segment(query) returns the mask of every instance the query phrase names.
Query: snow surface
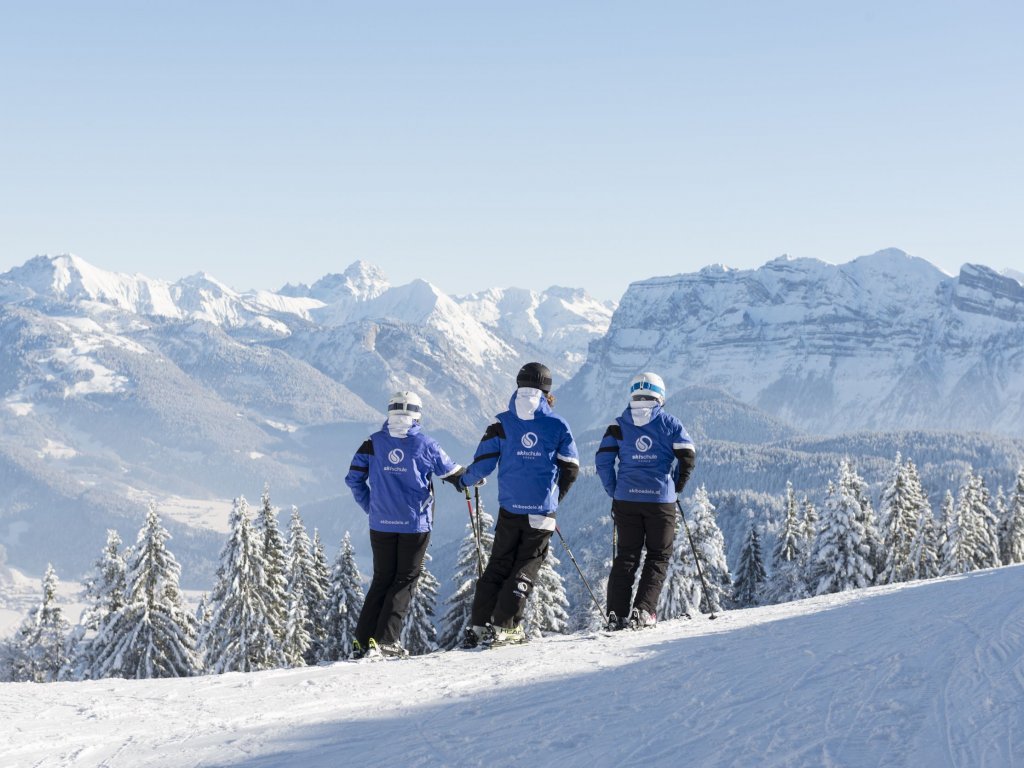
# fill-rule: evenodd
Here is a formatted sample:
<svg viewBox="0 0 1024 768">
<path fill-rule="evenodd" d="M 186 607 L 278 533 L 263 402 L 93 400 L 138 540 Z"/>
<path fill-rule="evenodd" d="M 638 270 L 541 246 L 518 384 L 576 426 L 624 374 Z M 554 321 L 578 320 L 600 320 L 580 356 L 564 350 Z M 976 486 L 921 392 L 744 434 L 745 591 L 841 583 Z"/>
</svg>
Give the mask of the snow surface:
<svg viewBox="0 0 1024 768">
<path fill-rule="evenodd" d="M 30 611 L 38 606 L 42 597 L 41 584 L 41 576 L 29 576 L 20 570 L 5 564 L 0 564 L 0 642 L 13 636 Z M 66 619 L 73 623 L 77 622 L 86 606 L 82 600 L 83 584 L 72 580 L 60 580 L 57 588 L 56 601 Z M 4 756 L 3 743 L 0 739 L 0 766 L 7 768 Z M 4 686 L 0 685 L 0 703 L 5 700 Z"/>
<path fill-rule="evenodd" d="M 207 499 L 185 498 L 174 494 L 154 499 L 161 515 L 193 527 L 227 534 L 230 530 L 229 518 L 232 507 L 232 499 Z M 148 501 L 144 494 L 139 497 Z"/>
<path fill-rule="evenodd" d="M 36 453 L 39 458 L 69 459 L 79 454 L 75 449 L 63 443 L 47 438 L 44 447 Z"/>
<path fill-rule="evenodd" d="M 722 613 L 718 619 L 673 620 L 645 632 L 551 637 L 528 645 L 481 652 L 448 652 L 397 662 L 347 662 L 322 667 L 175 680 L 0 685 L 0 764 L 24 766 L 271 766 L 312 768 L 343 765 L 484 766 L 962 766 L 997 768 L 1024 763 L 1024 565 L 933 581 L 843 593 L 777 606 Z"/>
<path fill-rule="evenodd" d="M 4 404 L 12 412 L 18 416 L 27 416 L 31 414 L 35 408 L 34 404 L 9 398 Z"/>
</svg>

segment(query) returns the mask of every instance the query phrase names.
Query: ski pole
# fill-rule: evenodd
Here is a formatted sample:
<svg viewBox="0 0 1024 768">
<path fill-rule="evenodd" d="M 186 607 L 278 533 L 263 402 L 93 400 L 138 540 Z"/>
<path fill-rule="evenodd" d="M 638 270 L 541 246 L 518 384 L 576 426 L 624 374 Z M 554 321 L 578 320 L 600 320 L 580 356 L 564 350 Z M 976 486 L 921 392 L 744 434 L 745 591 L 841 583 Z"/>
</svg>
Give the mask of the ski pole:
<svg viewBox="0 0 1024 768">
<path fill-rule="evenodd" d="M 482 520 L 480 514 L 480 495 L 479 486 L 474 486 L 474 505 L 475 519 L 476 523 L 474 529 L 478 559 L 478 567 L 482 574 Z"/>
<path fill-rule="evenodd" d="M 482 575 L 483 571 L 482 560 L 482 555 L 480 549 L 480 539 L 478 526 L 474 518 L 472 504 L 470 494 L 468 488 L 464 488 L 464 492 L 471 526 L 473 530 L 476 543 L 477 567 L 478 578 Z"/>
<path fill-rule="evenodd" d="M 686 532 L 694 557 L 701 583 L 704 598 L 708 605 L 710 612 L 709 619 L 713 620 L 717 618 L 713 609 L 713 604 L 709 596 L 706 583 L 701 566 L 699 557 L 696 551 L 689 527 L 682 509 L 681 504 L 677 497 L 676 504 L 683 522 Z"/>
<path fill-rule="evenodd" d="M 561 532 L 559 527 L 556 523 L 555 529 L 560 539 L 562 544 L 570 559 L 573 563 L 589 593 L 601 617 L 605 617 L 605 612 L 597 598 L 578 563 Z"/>
<path fill-rule="evenodd" d="M 613 526 L 612 535 L 612 559 L 613 564 L 617 555 L 617 527 L 615 522 L 614 513 L 614 504 L 613 504 L 611 513 L 611 517 Z"/>
</svg>

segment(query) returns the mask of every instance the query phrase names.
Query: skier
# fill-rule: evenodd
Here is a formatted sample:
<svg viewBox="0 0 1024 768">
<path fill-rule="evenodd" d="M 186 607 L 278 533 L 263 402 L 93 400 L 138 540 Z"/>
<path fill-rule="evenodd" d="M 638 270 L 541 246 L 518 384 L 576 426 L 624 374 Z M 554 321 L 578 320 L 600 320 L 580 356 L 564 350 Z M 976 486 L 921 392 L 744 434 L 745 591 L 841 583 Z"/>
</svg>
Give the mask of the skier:
<svg viewBox="0 0 1024 768">
<path fill-rule="evenodd" d="M 370 540 L 373 557 L 373 577 L 357 623 L 353 645 L 353 658 L 360 658 L 366 654 L 399 657 L 408 655 L 398 640 L 422 566 L 430 536 L 434 500 L 432 479 L 434 475 L 462 490 L 457 481 L 465 469 L 452 461 L 437 442 L 421 431 L 422 400 L 412 391 L 398 391 L 389 399 L 387 419 L 381 430 L 372 434 L 356 451 L 345 481 L 358 503 L 369 516 Z"/>
<path fill-rule="evenodd" d="M 521 622 L 526 602 L 548 550 L 549 540 L 556 527 L 555 510 L 578 476 L 579 465 L 577 449 L 568 424 L 552 410 L 554 399 L 550 393 L 552 382 L 549 368 L 532 361 L 521 368 L 509 406 L 485 432 L 471 464 L 458 481 L 464 489 L 479 484 L 498 466 L 499 512 L 489 562 L 477 584 L 471 611 L 471 626 L 466 628 L 463 647 L 526 642 L 526 636 Z"/>
<path fill-rule="evenodd" d="M 630 400 L 626 409 L 605 432 L 595 458 L 597 472 L 606 491 L 613 500 L 612 509 L 617 545 L 607 587 L 608 627 L 613 629 L 653 627 L 656 622 L 656 609 L 673 546 L 676 523 L 676 498 L 682 491 L 695 465 L 695 445 L 680 421 L 663 410 L 665 387 L 661 376 L 645 371 L 633 378 L 629 390 Z M 630 604 L 634 581 L 644 547 L 647 551 L 635 596 Z"/>
</svg>

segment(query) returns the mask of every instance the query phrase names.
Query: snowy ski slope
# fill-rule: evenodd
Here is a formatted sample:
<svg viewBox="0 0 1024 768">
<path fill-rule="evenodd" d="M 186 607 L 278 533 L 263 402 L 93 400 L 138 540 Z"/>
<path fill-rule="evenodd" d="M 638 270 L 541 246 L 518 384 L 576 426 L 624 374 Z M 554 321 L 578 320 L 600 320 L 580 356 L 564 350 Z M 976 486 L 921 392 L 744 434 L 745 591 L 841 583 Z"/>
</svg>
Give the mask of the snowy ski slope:
<svg viewBox="0 0 1024 768">
<path fill-rule="evenodd" d="M 176 680 L 0 685 L 0 766 L 244 766 L 312 768 L 343 766 L 691 766 L 897 766 L 999 768 L 1024 764 L 1024 566 L 1014 566 L 934 581 L 815 598 L 785 605 L 723 613 L 717 620 L 670 621 L 650 631 L 602 636 L 573 635 L 484 652 L 449 652 L 403 661 L 340 663 L 324 667 Z"/>
</svg>

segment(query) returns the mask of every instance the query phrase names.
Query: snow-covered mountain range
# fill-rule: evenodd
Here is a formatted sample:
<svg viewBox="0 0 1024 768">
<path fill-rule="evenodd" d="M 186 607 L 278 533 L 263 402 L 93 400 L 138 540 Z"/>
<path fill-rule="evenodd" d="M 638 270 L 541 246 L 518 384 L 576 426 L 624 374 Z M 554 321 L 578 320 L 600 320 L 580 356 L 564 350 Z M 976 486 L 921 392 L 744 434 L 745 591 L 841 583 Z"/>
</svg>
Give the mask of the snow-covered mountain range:
<svg viewBox="0 0 1024 768">
<path fill-rule="evenodd" d="M 236 292 L 207 274 L 196 274 L 173 283 L 103 271 L 72 255 L 36 258 L 0 276 L 0 298 L 5 312 L 23 318 L 23 326 L 36 317 L 65 343 L 57 356 L 47 356 L 49 381 L 63 383 L 63 398 L 121 392 L 135 385 L 131 378 L 100 363 L 104 351 L 114 348 L 133 354 L 161 353 L 224 396 L 229 376 L 209 377 L 208 355 L 237 358 L 241 348 L 260 349 L 259 359 L 231 361 L 257 378 L 274 365 L 263 350 L 278 351 L 325 374 L 345 390 L 329 392 L 332 407 L 318 415 L 297 413 L 309 396 L 287 397 L 264 415 L 306 424 L 344 420 L 371 420 L 390 391 L 402 385 L 421 391 L 435 420 L 454 433 L 474 437 L 480 428 L 473 417 L 488 418 L 507 396 L 509 376 L 530 353 L 544 354 L 563 381 L 582 364 L 589 341 L 605 333 L 614 305 L 594 300 L 581 290 L 556 287 L 540 293 L 521 289 L 493 290 L 466 297 L 451 297 L 423 279 L 392 287 L 379 268 L 357 261 L 342 273 L 325 276 L 311 286 L 286 286 L 280 291 Z M 8 411 L 30 408 L 36 392 L 25 379 L 3 392 Z M 267 405 L 257 386 L 251 398 Z M 238 405 L 239 391 L 226 398 Z"/>
<path fill-rule="evenodd" d="M 562 408 L 581 426 L 595 426 L 621 406 L 628 381 L 638 370 L 658 370 L 671 388 L 715 387 L 783 421 L 813 433 L 835 434 L 859 430 L 923 429 L 978 430 L 1017 435 L 1024 431 L 1024 284 L 981 265 L 966 264 L 954 278 L 922 260 L 891 248 L 838 266 L 811 259 L 779 258 L 754 271 L 711 266 L 694 273 L 633 282 L 623 297 L 606 335 L 592 344 L 586 363 L 564 392 Z"/>
<path fill-rule="evenodd" d="M 705 447 L 694 481 L 734 479 L 732 488 L 776 493 L 787 477 L 736 467 L 734 443 L 764 446 L 797 477 L 808 458 L 799 433 L 839 435 L 855 430 L 978 430 L 1016 437 L 1024 426 L 1024 286 L 1017 277 L 968 263 L 955 278 L 901 251 L 887 250 L 838 266 L 811 259 L 780 258 L 752 271 L 710 266 L 696 273 L 633 282 L 618 306 L 593 299 L 580 289 L 496 289 L 455 297 L 420 279 L 394 286 L 378 268 L 360 261 L 307 285 L 288 285 L 277 291 L 237 292 L 207 274 L 172 282 L 104 271 L 75 256 L 39 256 L 0 276 L 0 539 L 14 564 L 36 574 L 52 559 L 71 577 L 82 571 L 102 545 L 105 527 L 136 531 L 145 499 L 156 499 L 169 519 L 178 558 L 195 583 L 207 580 L 230 498 L 243 493 L 253 498 L 268 481 L 277 504 L 300 504 L 308 523 L 334 536 L 366 524 L 340 481 L 355 446 L 381 422 L 387 395 L 399 386 L 415 389 L 425 397 L 425 425 L 459 461 L 468 461 L 484 426 L 506 405 L 519 365 L 539 358 L 553 368 L 558 406 L 580 437 L 584 457 L 605 424 L 622 410 L 630 377 L 644 369 L 661 372 L 670 389 L 670 404 Z M 974 443 L 929 469 L 946 484 L 969 462 Z M 992 463 L 1008 478 L 1016 471 L 1017 443 L 1003 440 Z M 463 520 L 440 514 L 436 541 L 458 538 Z M 818 484 L 838 448 L 829 445 L 829 459 L 803 475 Z M 930 454 L 949 439 L 918 434 Z M 869 458 L 869 473 L 890 459 L 876 450 Z M 904 439 L 882 440 L 914 455 Z"/>
<path fill-rule="evenodd" d="M 571 289 L 489 291 L 472 297 L 451 297 L 422 279 L 392 286 L 378 268 L 360 261 L 309 286 L 287 286 L 279 291 L 236 292 L 207 274 L 192 275 L 174 283 L 104 271 L 73 255 L 36 257 L 0 277 L 0 474 L 8 480 L 0 491 L 0 537 L 14 561 L 36 569 L 48 559 L 80 564 L 71 552 L 87 526 L 99 534 L 147 498 L 228 499 L 243 492 L 253 496 L 268 481 L 280 501 L 303 504 L 341 495 L 330 515 L 362 520 L 340 482 L 355 446 L 382 421 L 388 395 L 398 388 L 413 388 L 425 398 L 425 422 L 463 462 L 493 414 L 504 408 L 523 359 L 543 357 L 563 383 L 581 364 L 589 341 L 604 334 L 614 307 Z M 26 550 L 37 553 L 28 563 L 21 556 Z"/>
</svg>

